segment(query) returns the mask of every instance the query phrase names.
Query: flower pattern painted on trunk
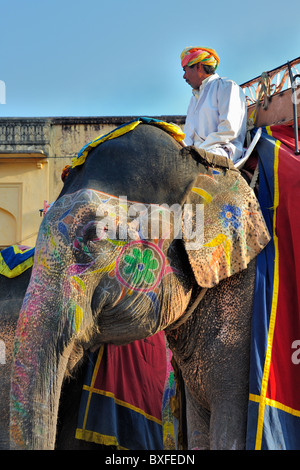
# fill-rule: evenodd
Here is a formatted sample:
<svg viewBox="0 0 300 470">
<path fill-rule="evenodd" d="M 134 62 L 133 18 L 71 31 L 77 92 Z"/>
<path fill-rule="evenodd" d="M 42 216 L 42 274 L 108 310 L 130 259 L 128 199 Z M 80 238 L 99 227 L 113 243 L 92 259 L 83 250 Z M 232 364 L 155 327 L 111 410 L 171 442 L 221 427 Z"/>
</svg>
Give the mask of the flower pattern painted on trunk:
<svg viewBox="0 0 300 470">
<path fill-rule="evenodd" d="M 143 279 L 146 284 L 153 284 L 155 277 L 153 271 L 157 269 L 158 265 L 157 260 L 153 258 L 153 252 L 148 248 L 143 251 L 138 248 L 133 248 L 132 255 L 125 255 L 124 260 L 127 264 L 124 269 L 124 273 L 127 274 L 132 275 L 132 284 L 139 285 Z"/>
<path fill-rule="evenodd" d="M 116 262 L 116 275 L 120 283 L 129 289 L 133 291 L 148 292 L 153 290 L 159 283 L 164 275 L 166 275 L 169 271 L 168 265 L 166 268 L 166 258 L 161 250 L 160 243 L 156 244 L 152 242 L 143 240 L 139 240 L 130 242 L 124 246 Z"/>
</svg>

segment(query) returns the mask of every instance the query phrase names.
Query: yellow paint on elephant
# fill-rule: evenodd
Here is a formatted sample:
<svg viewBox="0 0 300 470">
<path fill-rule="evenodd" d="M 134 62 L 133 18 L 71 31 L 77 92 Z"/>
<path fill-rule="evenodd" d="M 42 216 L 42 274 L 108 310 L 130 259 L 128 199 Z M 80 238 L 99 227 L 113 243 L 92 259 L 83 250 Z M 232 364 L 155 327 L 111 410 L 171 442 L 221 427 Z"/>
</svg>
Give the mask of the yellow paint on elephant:
<svg viewBox="0 0 300 470">
<path fill-rule="evenodd" d="M 197 194 L 203 198 L 208 204 L 210 204 L 213 198 L 207 191 L 201 188 L 197 187 L 193 187 L 191 191 Z"/>
<path fill-rule="evenodd" d="M 126 240 L 122 241 L 122 240 L 109 239 L 109 237 L 107 240 L 114 245 L 119 246 L 123 246 L 127 244 L 129 242 Z"/>
<path fill-rule="evenodd" d="M 221 234 L 219 234 L 209 242 L 206 243 L 202 246 L 209 247 L 214 247 L 218 246 L 224 242 L 227 238 L 227 236 L 223 234 L 219 233 Z"/>
<path fill-rule="evenodd" d="M 87 273 L 90 274 L 91 274 L 103 272 L 107 272 L 112 271 L 115 267 L 115 262 L 112 263 L 102 268 L 100 268 L 90 272 Z"/>
<path fill-rule="evenodd" d="M 77 305 L 76 304 L 75 319 L 75 329 L 77 334 L 79 331 L 83 316 L 83 311 L 81 307 Z"/>
<path fill-rule="evenodd" d="M 74 276 L 72 277 L 75 282 L 81 287 L 84 292 L 86 291 L 86 286 L 84 282 L 83 283 L 82 279 L 77 276 Z"/>
<path fill-rule="evenodd" d="M 53 246 L 56 246 L 56 242 L 55 242 L 53 237 L 51 233 L 50 234 L 50 241 Z"/>
<path fill-rule="evenodd" d="M 231 243 L 227 236 L 223 233 L 219 234 L 215 237 L 209 242 L 202 246 L 215 248 L 215 249 L 212 254 L 210 265 L 213 265 L 221 256 L 223 252 L 223 250 L 228 264 L 229 266 L 230 264 L 230 255 Z"/>
<path fill-rule="evenodd" d="M 50 268 L 46 261 L 44 257 L 42 257 L 42 261 L 41 259 L 42 264 L 46 269 L 50 270 Z"/>
<path fill-rule="evenodd" d="M 128 212 L 128 207 L 126 203 L 120 203 L 120 208 L 123 209 L 127 214 Z"/>
<path fill-rule="evenodd" d="M 230 255 L 231 243 L 229 239 L 228 238 L 225 242 L 224 251 L 228 265 L 230 265 Z"/>
</svg>

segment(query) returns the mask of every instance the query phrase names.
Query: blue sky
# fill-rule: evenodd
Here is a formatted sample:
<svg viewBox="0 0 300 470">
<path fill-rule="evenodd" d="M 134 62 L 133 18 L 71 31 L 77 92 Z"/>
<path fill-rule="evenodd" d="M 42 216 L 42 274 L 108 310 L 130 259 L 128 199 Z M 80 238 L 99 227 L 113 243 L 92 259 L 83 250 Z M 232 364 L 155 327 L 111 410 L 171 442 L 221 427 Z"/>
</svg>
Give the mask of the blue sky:
<svg viewBox="0 0 300 470">
<path fill-rule="evenodd" d="M 180 64 L 180 52 L 187 46 L 204 46 L 214 48 L 220 56 L 219 75 L 230 78 L 241 84 L 300 55 L 300 0 L 291 0 L 284 4 L 280 1 L 254 0 L 248 3 L 237 0 L 73 0 L 0 0 L 0 79 L 6 84 L 6 104 L 0 104 L 0 117 L 19 116 L 27 117 L 62 116 L 132 116 L 143 115 L 152 116 L 185 114 L 192 91 L 182 78 L 183 73 Z"/>
</svg>

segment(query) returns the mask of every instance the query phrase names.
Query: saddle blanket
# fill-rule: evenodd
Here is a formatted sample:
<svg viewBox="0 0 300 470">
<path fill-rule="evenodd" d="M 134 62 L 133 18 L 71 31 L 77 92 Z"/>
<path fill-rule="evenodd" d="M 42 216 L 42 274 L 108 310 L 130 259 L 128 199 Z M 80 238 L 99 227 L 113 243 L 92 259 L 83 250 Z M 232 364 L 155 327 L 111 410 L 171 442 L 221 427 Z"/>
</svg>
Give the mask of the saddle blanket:
<svg viewBox="0 0 300 470">
<path fill-rule="evenodd" d="M 247 450 L 300 450 L 300 270 L 300 156 L 295 154 L 294 128 L 283 125 L 262 128 L 262 134 L 257 146 L 259 161 L 259 202 L 272 239 L 263 251 L 258 255 L 252 323 L 252 334 L 250 376 L 250 389 L 248 415 Z"/>
<path fill-rule="evenodd" d="M 28 247 L 19 245 L 13 245 L 3 249 L 0 253 L 0 274 L 9 278 L 13 278 L 18 276 L 28 269 L 33 266 L 33 261 L 35 248 Z"/>
<path fill-rule="evenodd" d="M 170 440 L 172 432 L 172 424 L 170 417 L 166 420 L 165 437 L 163 427 L 163 406 L 175 392 L 174 386 L 174 380 L 170 379 L 170 362 L 167 356 L 168 352 L 163 332 L 159 332 L 147 339 L 135 341 L 130 344 L 122 346 L 117 346 L 110 344 L 104 345 L 96 352 L 90 354 L 88 369 L 83 387 L 76 438 L 109 446 L 113 446 L 120 450 L 157 450 L 164 449 L 164 438 Z"/>
</svg>

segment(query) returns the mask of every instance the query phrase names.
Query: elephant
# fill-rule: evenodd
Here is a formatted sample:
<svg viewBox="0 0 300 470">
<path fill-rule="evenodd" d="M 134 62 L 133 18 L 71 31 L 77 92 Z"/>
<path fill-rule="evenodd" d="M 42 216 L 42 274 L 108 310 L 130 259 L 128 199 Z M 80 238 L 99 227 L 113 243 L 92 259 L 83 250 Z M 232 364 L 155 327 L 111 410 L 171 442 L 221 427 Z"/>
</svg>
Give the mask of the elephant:
<svg viewBox="0 0 300 470">
<path fill-rule="evenodd" d="M 0 401 L 1 405 L 0 422 L 0 450 L 6 450 L 10 449 L 9 434 L 9 407 L 10 381 L 14 336 L 20 310 L 30 279 L 32 268 L 28 267 L 20 269 L 21 273 L 17 275 L 0 274 L 0 343 L 6 347 L 2 350 L 0 348 Z M 76 367 L 72 368 L 72 374 L 65 377 L 62 388 L 59 407 L 55 450 L 116 450 L 117 446 L 86 440 L 82 438 L 76 438 L 76 431 L 78 427 L 78 418 L 83 389 L 89 366 L 90 354 L 86 353 L 76 358 Z M 142 341 L 140 346 L 132 344 L 134 352 L 136 347 L 144 353 L 143 360 L 135 362 L 135 366 L 138 375 L 140 367 L 145 372 L 145 360 L 147 364 L 148 378 L 142 382 L 144 387 L 151 382 L 152 392 L 156 390 L 156 396 L 159 397 L 159 390 L 162 385 L 162 377 L 158 376 L 153 359 L 153 348 L 159 346 L 159 360 L 163 362 L 166 355 L 166 346 L 163 340 L 163 335 L 160 335 L 160 339 L 156 338 L 154 344 L 151 337 L 151 343 Z M 153 450 L 161 450 L 160 435 L 164 433 L 161 425 L 161 431 L 157 428 L 154 434 L 152 429 L 146 426 L 144 430 L 146 435 L 145 440 L 141 439 L 139 434 L 142 428 L 139 426 L 139 432 L 135 431 L 135 425 L 129 427 L 131 433 L 135 434 L 131 439 L 130 443 L 137 442 L 141 448 L 144 442 Z M 167 440 L 168 449 L 174 449 L 174 439 L 172 435 L 164 435 Z M 150 408 L 144 396 L 145 406 Z M 127 348 L 125 354 L 131 351 Z M 116 368 L 121 367 L 116 362 Z M 121 420 L 117 414 L 118 423 Z M 164 371 L 164 364 L 160 369 Z M 153 376 L 153 369 L 157 373 Z M 97 349 L 94 354 L 99 354 Z M 121 422 L 125 422 L 123 416 Z M 168 408 L 166 412 L 171 412 Z"/>
<path fill-rule="evenodd" d="M 0 450 L 6 450 L 10 449 L 9 428 L 10 420 L 9 405 L 11 369 L 12 365 L 14 336 L 19 314 L 22 304 L 30 279 L 32 269 L 28 268 L 18 276 L 10 278 L 0 274 L 0 337 L 5 347 L 4 353 L 0 361 L 0 392 L 1 402 L 0 429 Z M 72 376 L 66 376 L 62 387 L 58 417 L 58 422 L 55 449 L 60 450 L 100 450 L 113 448 L 108 446 L 86 441 L 75 439 L 75 434 L 77 423 L 78 412 L 80 404 L 81 394 L 87 367 L 87 357 L 82 355 L 76 358 L 76 367 L 72 371 Z"/>
<path fill-rule="evenodd" d="M 239 172 L 227 158 L 183 146 L 178 136 L 155 122 L 140 121 L 133 129 L 89 146 L 73 164 L 60 194 L 43 219 L 37 238 L 33 269 L 20 313 L 15 335 L 10 406 L 12 446 L 17 449 L 54 449 L 59 401 L 64 375 L 76 362 L 73 351 L 86 350 L 104 343 L 127 344 L 165 330 L 173 354 L 185 382 L 189 449 L 244 449 L 246 433 L 251 311 L 255 273 L 255 257 L 264 249 L 270 238 L 256 197 Z"/>
<path fill-rule="evenodd" d="M 18 320 L 19 314 L 27 287 L 30 279 L 31 270 L 27 270 L 15 279 L 10 279 L 4 276 L 0 275 L 0 305 L 1 311 L 0 336 L 1 340 L 5 346 L 5 353 L 1 362 L 0 360 L 0 386 L 1 406 L 0 429 L 0 449 L 9 449 L 9 406 L 10 384 L 10 377 L 13 353 L 13 348 L 16 325 Z"/>
</svg>

